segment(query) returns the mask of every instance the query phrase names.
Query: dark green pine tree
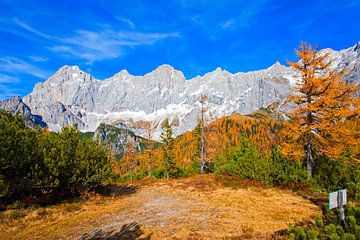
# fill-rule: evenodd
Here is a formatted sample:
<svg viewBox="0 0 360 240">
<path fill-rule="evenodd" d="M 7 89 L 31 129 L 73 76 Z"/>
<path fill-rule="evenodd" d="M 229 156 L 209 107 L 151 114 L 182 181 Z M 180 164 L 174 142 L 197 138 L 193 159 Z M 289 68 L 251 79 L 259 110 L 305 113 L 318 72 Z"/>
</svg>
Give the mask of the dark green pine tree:
<svg viewBox="0 0 360 240">
<path fill-rule="evenodd" d="M 202 156 L 202 122 L 200 118 L 199 120 L 198 118 L 197 123 L 193 132 L 194 146 L 195 147 L 194 151 L 192 164 L 195 169 L 196 169 L 200 168 L 200 164 Z"/>
<path fill-rule="evenodd" d="M 174 141 L 172 128 L 170 124 L 168 119 L 165 119 L 165 120 L 162 125 L 162 132 L 160 136 L 161 137 L 162 145 L 163 162 L 165 167 L 166 176 L 167 178 L 172 177 L 176 177 L 177 170 L 173 153 L 173 147 L 174 149 L 173 141 Z"/>
</svg>

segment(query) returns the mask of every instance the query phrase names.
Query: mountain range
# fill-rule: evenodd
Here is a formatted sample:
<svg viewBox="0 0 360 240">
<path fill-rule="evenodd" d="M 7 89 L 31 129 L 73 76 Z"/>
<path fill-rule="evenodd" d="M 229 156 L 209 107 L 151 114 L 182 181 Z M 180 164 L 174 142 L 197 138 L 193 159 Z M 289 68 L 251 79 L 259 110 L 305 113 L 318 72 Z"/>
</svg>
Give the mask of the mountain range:
<svg viewBox="0 0 360 240">
<path fill-rule="evenodd" d="M 148 122 L 152 121 L 154 139 L 158 139 L 161 129 L 161 123 L 168 117 L 174 129 L 174 135 L 179 135 L 194 128 L 197 118 L 200 114 L 200 95 L 207 95 L 208 99 L 205 105 L 208 122 L 233 113 L 248 114 L 268 105 L 274 102 L 281 102 L 285 100 L 297 78 L 296 73 L 290 68 L 277 62 L 266 69 L 244 73 L 240 72 L 234 74 L 220 68 L 201 76 L 186 80 L 182 72 L 169 65 L 162 65 L 143 76 L 135 76 L 124 70 L 104 80 L 99 80 L 82 70 L 77 66 L 63 66 L 44 82 L 37 83 L 32 92 L 23 98 L 21 102 L 31 109 L 31 115 L 41 116 L 43 121 L 47 124 L 50 130 L 57 131 L 64 125 L 76 123 L 82 132 L 94 132 L 101 123 L 113 125 L 123 124 L 129 127 L 138 135 L 144 135 Z M 350 82 L 360 82 L 360 41 L 355 46 L 339 51 L 328 49 L 321 50 L 319 54 L 328 54 L 333 61 L 332 67 L 338 69 L 347 66 L 353 71 L 346 79 Z M 9 100 L 5 100 L 0 103 L 0 108 L 4 108 L 4 102 Z"/>
</svg>

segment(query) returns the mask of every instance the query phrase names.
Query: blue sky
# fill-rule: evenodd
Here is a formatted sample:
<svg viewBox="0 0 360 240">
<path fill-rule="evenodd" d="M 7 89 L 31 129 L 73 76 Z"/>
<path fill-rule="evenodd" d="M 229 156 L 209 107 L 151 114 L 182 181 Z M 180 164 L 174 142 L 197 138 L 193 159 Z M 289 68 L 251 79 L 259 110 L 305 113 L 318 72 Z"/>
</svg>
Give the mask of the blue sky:
<svg viewBox="0 0 360 240">
<path fill-rule="evenodd" d="M 33 88 L 35 83 L 46 79 L 63 65 L 79 65 L 81 69 L 88 72 L 101 79 L 111 76 L 123 69 L 127 69 L 131 74 L 142 75 L 151 71 L 161 64 L 169 64 L 182 71 L 188 79 L 211 71 L 218 67 L 234 72 L 255 70 L 265 68 L 278 61 L 285 65 L 287 60 L 295 60 L 294 50 L 303 39 L 324 48 L 330 47 L 337 50 L 355 45 L 360 39 L 360 0 L 345 1 L 337 0 L 298 1 L 286 0 L 282 1 L 262 0 L 213 1 L 193 0 L 142 1 L 138 0 L 106 1 L 64 0 L 60 1 L 24 0 L 0 0 L 0 100 L 16 94 L 22 96 L 27 95 Z"/>
</svg>

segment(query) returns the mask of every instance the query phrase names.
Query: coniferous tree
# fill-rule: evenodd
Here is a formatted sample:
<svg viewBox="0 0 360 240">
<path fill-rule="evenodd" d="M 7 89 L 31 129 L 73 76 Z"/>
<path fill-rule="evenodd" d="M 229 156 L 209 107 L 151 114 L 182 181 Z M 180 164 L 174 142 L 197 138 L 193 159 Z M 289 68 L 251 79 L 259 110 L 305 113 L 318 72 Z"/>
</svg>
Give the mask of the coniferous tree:
<svg viewBox="0 0 360 240">
<path fill-rule="evenodd" d="M 154 127 L 153 121 L 150 121 L 146 123 L 145 132 L 146 137 L 149 141 L 150 140 L 152 139 L 152 135 Z"/>
<path fill-rule="evenodd" d="M 201 174 L 205 173 L 205 168 L 207 161 L 206 162 L 206 157 L 205 136 L 205 114 L 207 110 L 206 111 L 205 103 L 207 102 L 208 98 L 208 96 L 206 95 L 201 95 L 199 100 L 201 105 L 201 110 L 200 108 L 201 116 L 200 120 L 201 138 L 201 154 L 200 159 L 201 157 L 200 168 L 200 172 Z"/>
<path fill-rule="evenodd" d="M 294 94 L 288 99 L 298 107 L 291 114 L 292 119 L 285 129 L 284 134 L 284 142 L 282 152 L 295 158 L 305 157 L 308 174 L 308 179 L 312 177 L 313 170 L 315 166 L 315 158 L 319 155 L 325 155 L 336 158 L 341 154 L 349 147 L 360 143 L 357 137 L 358 132 L 348 126 L 345 122 L 351 118 L 357 118 L 359 113 L 359 99 L 355 93 L 359 88 L 346 82 L 344 79 L 346 72 L 346 68 L 339 71 L 334 70 L 331 66 L 332 62 L 329 58 L 328 54 L 320 54 L 317 49 L 313 49 L 311 45 L 302 42 L 299 50 L 295 50 L 300 60 L 299 62 L 289 62 L 290 66 L 297 71 L 299 79 L 294 90 Z"/>
<path fill-rule="evenodd" d="M 166 118 L 162 125 L 162 132 L 160 136 L 161 137 L 162 145 L 162 149 L 163 161 L 165 168 L 167 178 L 176 176 L 176 166 L 174 157 L 173 152 L 174 147 L 173 143 L 174 141 L 172 128 L 170 124 L 168 119 Z"/>
<path fill-rule="evenodd" d="M 30 169 L 33 164 L 37 164 L 37 162 L 41 162 L 41 152 L 38 147 L 38 141 L 36 132 L 26 127 L 24 119 L 17 114 L 14 117 L 11 113 L 1 110 L 0 111 L 0 196 L 12 195 L 13 194 L 19 197 L 28 193 L 31 189 L 32 181 L 28 181 L 32 178 Z"/>
<path fill-rule="evenodd" d="M 133 180 L 134 163 L 135 159 L 135 154 L 136 150 L 135 139 L 134 137 L 131 137 L 129 143 L 128 142 L 127 152 L 125 158 L 126 164 L 128 167 L 128 168 L 130 175 L 130 179 Z"/>
<path fill-rule="evenodd" d="M 199 120 L 198 118 L 197 123 L 193 132 L 194 145 L 195 151 L 194 149 L 193 160 L 193 165 L 199 166 L 201 161 L 202 151 L 202 122 L 200 118 Z"/>
<path fill-rule="evenodd" d="M 41 189 L 41 193 L 45 189 L 67 189 L 71 188 L 78 192 L 84 186 L 91 184 L 96 185 L 109 176 L 110 172 L 110 165 L 106 150 L 97 142 L 90 139 L 86 140 L 80 140 L 79 131 L 73 127 L 64 127 L 60 133 L 54 133 L 38 128 L 34 130 L 27 127 L 23 118 L 18 115 L 14 116 L 7 112 L 0 110 L 0 206 L 3 202 L 9 202 L 26 197 L 35 192 L 34 189 Z"/>
</svg>

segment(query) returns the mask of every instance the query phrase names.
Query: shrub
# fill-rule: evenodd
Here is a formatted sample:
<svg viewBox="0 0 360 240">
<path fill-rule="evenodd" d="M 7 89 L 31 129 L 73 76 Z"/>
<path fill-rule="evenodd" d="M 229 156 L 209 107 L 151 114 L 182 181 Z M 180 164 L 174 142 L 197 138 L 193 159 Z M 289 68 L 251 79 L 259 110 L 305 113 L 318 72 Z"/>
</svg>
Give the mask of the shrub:
<svg viewBox="0 0 360 240">
<path fill-rule="evenodd" d="M 81 140 L 79 130 L 74 127 L 64 127 L 59 134 L 55 133 L 50 133 L 46 130 L 37 129 L 33 130 L 25 126 L 24 120 L 17 115 L 13 116 L 5 111 L 0 111 L 0 203 L 11 203 L 11 201 L 29 199 L 29 195 L 40 194 L 39 199 L 51 198 L 58 201 L 61 195 L 78 194 L 83 187 L 89 186 L 94 187 L 110 176 L 110 164 L 106 149 L 98 143 L 90 139 Z M 41 194 L 45 190 L 52 194 Z"/>
<path fill-rule="evenodd" d="M 271 162 L 270 171 L 271 180 L 274 185 L 279 185 L 300 184 L 304 184 L 308 182 L 307 177 L 307 172 L 303 165 L 301 161 L 295 161 L 287 159 L 281 155 L 277 147 L 273 147 L 271 154 Z"/>
<path fill-rule="evenodd" d="M 328 235 L 328 238 L 331 240 L 340 240 L 341 239 L 340 236 L 339 236 L 335 233 L 331 233 L 333 234 Z"/>
<path fill-rule="evenodd" d="M 315 225 L 316 227 L 321 228 L 324 226 L 322 219 L 320 216 L 316 216 L 318 217 L 315 217 Z"/>
<path fill-rule="evenodd" d="M 319 233 L 315 230 L 310 229 L 310 230 L 307 231 L 307 239 L 312 240 L 316 240 L 318 239 L 318 235 Z"/>
<path fill-rule="evenodd" d="M 222 174 L 239 176 L 239 177 L 253 180 L 265 183 L 270 183 L 270 165 L 269 160 L 264 157 L 261 153 L 255 146 L 244 140 L 243 140 L 238 149 L 233 150 L 230 159 L 218 159 L 215 164 L 215 173 Z"/>
<path fill-rule="evenodd" d="M 297 226 L 296 228 L 295 226 L 295 231 L 296 239 L 301 240 L 306 240 L 307 238 L 307 236 L 303 228 L 304 227 Z"/>
<path fill-rule="evenodd" d="M 360 239 L 360 225 L 358 224 L 360 221 L 360 208 L 355 206 L 349 205 L 345 207 L 346 213 L 346 223 L 345 227 L 341 226 L 339 222 L 339 211 L 332 211 L 324 213 L 324 220 L 317 216 L 315 219 L 315 229 L 313 225 L 307 225 L 303 227 L 309 229 L 306 235 L 307 239 L 351 239 Z M 290 234 L 293 234 L 294 238 L 292 239 L 300 239 L 300 236 L 304 236 L 301 229 L 304 228 L 299 226 L 290 225 L 289 230 Z M 329 225 L 323 225 L 324 222 Z"/>
<path fill-rule="evenodd" d="M 356 236 L 350 233 L 346 233 L 344 234 L 342 239 L 345 240 L 356 240 Z"/>
</svg>

